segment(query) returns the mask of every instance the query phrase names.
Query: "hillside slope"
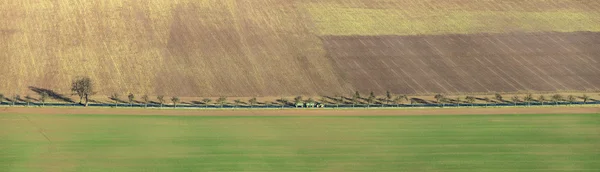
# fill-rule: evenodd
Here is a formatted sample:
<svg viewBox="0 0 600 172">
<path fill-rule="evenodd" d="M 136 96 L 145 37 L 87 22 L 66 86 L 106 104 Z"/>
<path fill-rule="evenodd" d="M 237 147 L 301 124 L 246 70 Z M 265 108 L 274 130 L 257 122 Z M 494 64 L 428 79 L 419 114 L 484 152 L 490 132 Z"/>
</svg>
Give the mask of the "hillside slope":
<svg viewBox="0 0 600 172">
<path fill-rule="evenodd" d="M 528 32 L 600 32 L 600 3 L 592 0 L 537 0 L 524 2 L 519 0 L 498 0 L 486 1 L 464 0 L 455 1 L 325 0 L 263 0 L 259 1 L 233 0 L 129 0 L 89 1 L 55 0 L 47 1 L 24 0 L 0 2 L 0 92 L 6 94 L 28 94 L 30 86 L 50 89 L 67 94 L 72 78 L 82 75 L 90 76 L 98 83 L 97 94 L 106 95 L 114 93 L 158 94 L 186 96 L 273 96 L 350 94 L 353 90 L 384 92 L 391 89 L 398 93 L 462 92 L 480 91 L 484 89 L 469 89 L 459 82 L 449 82 L 444 86 L 436 85 L 431 89 L 398 89 L 409 87 L 399 85 L 397 81 L 387 83 L 385 79 L 407 80 L 411 77 L 384 77 L 392 74 L 376 68 L 367 70 L 366 76 L 381 79 L 375 82 L 348 77 L 358 69 L 341 67 L 339 62 L 348 62 L 347 58 L 332 55 L 340 50 L 350 54 L 353 49 L 335 50 L 323 44 L 333 37 L 359 40 L 361 36 L 396 36 L 460 34 L 475 35 L 483 33 Z M 548 80 L 561 80 L 565 74 L 585 85 L 500 88 L 492 82 L 477 87 L 489 87 L 488 91 L 541 90 L 583 90 L 596 89 L 600 81 L 578 77 L 581 73 L 566 73 L 547 74 Z M 600 76 L 598 51 L 591 50 L 581 53 L 590 53 L 588 61 L 578 61 L 595 67 L 583 71 L 589 75 Z M 379 56 L 364 54 L 361 59 L 380 58 L 396 59 L 400 56 Z M 423 82 L 430 82 L 438 76 L 421 75 Z M 382 50 L 397 48 L 383 45 L 377 48 Z M 457 54 L 437 54 L 445 59 Z M 599 41 L 591 41 L 593 47 L 598 47 Z M 428 67 L 415 64 L 417 69 Z M 408 48 L 421 51 L 421 47 Z M 565 79 L 557 82 L 573 82 Z"/>
</svg>

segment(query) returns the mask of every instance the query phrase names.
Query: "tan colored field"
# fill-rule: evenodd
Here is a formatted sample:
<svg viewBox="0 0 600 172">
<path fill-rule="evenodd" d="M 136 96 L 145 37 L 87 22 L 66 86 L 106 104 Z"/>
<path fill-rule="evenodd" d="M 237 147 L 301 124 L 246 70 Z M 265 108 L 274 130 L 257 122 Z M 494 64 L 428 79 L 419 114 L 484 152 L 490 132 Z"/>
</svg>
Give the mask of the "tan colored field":
<svg viewBox="0 0 600 172">
<path fill-rule="evenodd" d="M 414 0 L 265 0 L 258 1 L 240 0 L 120 0 L 94 1 L 52 0 L 10 0 L 0 2 L 0 92 L 6 95 L 19 94 L 33 94 L 28 86 L 50 89 L 60 93 L 68 93 L 70 82 L 75 76 L 86 75 L 97 81 L 97 90 L 100 97 L 114 93 L 126 94 L 130 93 L 155 95 L 208 97 L 213 96 L 256 96 L 263 97 L 276 96 L 349 94 L 356 90 L 369 90 L 381 92 L 394 89 L 394 84 L 379 86 L 350 81 L 341 76 L 349 74 L 338 69 L 335 64 L 346 59 L 330 59 L 321 36 L 355 34 L 368 35 L 391 34 L 400 35 L 425 34 L 476 33 L 490 31 L 496 33 L 510 32 L 522 29 L 527 32 L 546 31 L 599 31 L 598 14 L 600 2 L 592 0 L 491 0 L 487 1 L 467 0 L 418 1 Z M 437 22 L 447 14 L 456 22 L 449 30 L 440 29 L 451 23 Z M 498 25 L 484 25 L 501 19 L 518 27 L 503 28 Z M 429 22 L 418 27 L 411 17 L 427 17 Z M 385 20 L 377 19 L 384 15 L 400 14 L 404 17 Z M 332 11 L 340 14 L 337 18 L 327 18 Z M 410 28 L 420 28 L 424 33 L 412 32 Z M 476 29 L 462 28 L 466 25 L 478 25 Z M 591 86 L 572 87 L 580 91 Z M 335 26 L 350 26 L 337 31 Z M 537 21 L 524 27 L 519 24 Z M 404 24 L 390 26 L 385 23 L 400 23 Z M 412 93 L 399 89 L 396 93 Z M 371 26 L 367 30 L 357 26 Z M 353 23 L 351 19 L 362 19 Z"/>
</svg>

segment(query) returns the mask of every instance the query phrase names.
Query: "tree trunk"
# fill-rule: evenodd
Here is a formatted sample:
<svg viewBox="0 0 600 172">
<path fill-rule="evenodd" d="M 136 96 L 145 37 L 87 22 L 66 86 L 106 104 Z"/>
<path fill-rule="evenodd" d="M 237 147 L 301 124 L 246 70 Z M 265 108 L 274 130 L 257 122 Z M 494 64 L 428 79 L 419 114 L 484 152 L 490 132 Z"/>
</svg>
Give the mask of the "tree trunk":
<svg viewBox="0 0 600 172">
<path fill-rule="evenodd" d="M 85 98 L 85 107 L 89 106 L 88 105 L 88 96 L 86 93 Z"/>
</svg>

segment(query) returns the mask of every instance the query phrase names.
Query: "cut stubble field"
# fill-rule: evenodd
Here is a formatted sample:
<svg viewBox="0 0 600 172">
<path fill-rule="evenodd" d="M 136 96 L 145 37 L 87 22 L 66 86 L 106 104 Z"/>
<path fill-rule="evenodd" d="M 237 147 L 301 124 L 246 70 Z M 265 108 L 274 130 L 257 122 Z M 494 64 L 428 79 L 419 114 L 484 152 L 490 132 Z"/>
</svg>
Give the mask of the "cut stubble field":
<svg viewBox="0 0 600 172">
<path fill-rule="evenodd" d="M 387 110 L 388 114 L 397 114 L 393 116 L 385 116 L 386 110 L 353 110 L 337 111 L 333 110 L 211 111 L 170 110 L 145 111 L 149 113 L 164 112 L 159 115 L 147 115 L 137 114 L 140 110 L 91 109 L 88 113 L 81 109 L 49 108 L 8 108 L 0 112 L 0 169 L 11 171 L 239 171 L 593 171 L 600 168 L 596 161 L 600 156 L 600 110 L 596 108 L 564 108 L 538 108 L 538 114 L 532 114 L 512 108 L 496 108 L 496 112 L 518 112 L 510 115 L 460 115 L 451 110 L 427 109 L 434 114 L 451 114 L 447 115 L 423 115 L 424 110 Z M 313 114 L 333 114 L 319 117 Z M 470 114 L 468 109 L 462 109 L 465 114 Z M 188 112 L 199 112 L 195 116 Z M 271 116 L 277 113 L 285 116 Z M 129 112 L 133 115 L 121 115 Z"/>
</svg>

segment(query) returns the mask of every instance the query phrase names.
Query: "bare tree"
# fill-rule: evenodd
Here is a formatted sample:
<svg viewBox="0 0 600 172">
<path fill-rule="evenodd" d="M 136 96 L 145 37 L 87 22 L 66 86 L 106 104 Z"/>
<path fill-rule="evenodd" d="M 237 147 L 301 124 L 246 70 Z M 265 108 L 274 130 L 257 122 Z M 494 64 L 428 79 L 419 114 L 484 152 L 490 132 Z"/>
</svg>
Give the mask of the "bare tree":
<svg viewBox="0 0 600 172">
<path fill-rule="evenodd" d="M 520 99 L 519 96 L 516 95 L 511 98 L 515 106 L 516 106 Z"/>
<path fill-rule="evenodd" d="M 387 91 L 386 94 L 386 100 L 387 104 L 390 104 L 392 100 L 393 96 L 390 91 Z"/>
<path fill-rule="evenodd" d="M 248 103 L 249 103 L 251 108 L 253 108 L 254 105 L 258 103 L 256 102 L 258 102 L 256 97 L 254 97 L 250 99 L 249 98 Z"/>
<path fill-rule="evenodd" d="M 225 97 L 221 97 L 217 99 L 217 101 L 221 106 L 222 109 L 225 103 L 226 105 L 227 98 Z"/>
<path fill-rule="evenodd" d="M 241 104 L 242 101 L 240 99 L 235 99 L 237 100 L 234 100 L 235 105 L 234 106 L 235 109 L 239 104 Z"/>
<path fill-rule="evenodd" d="M 555 102 L 555 105 L 558 105 L 559 101 L 562 101 L 563 98 L 562 95 L 558 94 L 556 94 L 552 96 L 552 101 Z"/>
<path fill-rule="evenodd" d="M 78 95 L 80 99 L 80 104 L 82 104 L 82 99 L 85 98 L 85 104 L 86 108 L 88 106 L 89 96 L 93 95 L 94 93 L 94 84 L 92 80 L 88 77 L 77 77 L 76 79 L 72 81 L 71 91 Z"/>
<path fill-rule="evenodd" d="M 283 96 L 280 100 L 282 104 L 280 105 L 282 105 L 281 108 L 283 109 L 285 106 L 286 105 L 290 102 L 289 101 L 287 98 L 283 98 Z"/>
<path fill-rule="evenodd" d="M 20 99 L 20 95 L 16 94 L 15 94 L 12 100 L 12 106 L 14 106 L 16 102 Z"/>
<path fill-rule="evenodd" d="M 164 96 L 163 95 L 159 95 L 158 97 L 157 95 L 157 101 L 158 99 L 161 109 L 163 107 L 164 101 L 165 103 Z"/>
<path fill-rule="evenodd" d="M 540 102 L 542 106 L 543 106 L 546 101 L 547 101 L 545 96 L 544 95 L 540 95 L 538 98 L 538 102 Z"/>
<path fill-rule="evenodd" d="M 28 106 L 29 106 L 33 98 L 32 98 L 29 94 L 25 96 L 26 101 L 27 105 Z"/>
<path fill-rule="evenodd" d="M 4 95 L 2 94 L 0 94 L 0 103 L 1 105 L 4 100 Z"/>
<path fill-rule="evenodd" d="M 308 105 L 309 105 L 314 108 L 314 106 L 315 102 L 313 98 L 309 98 L 306 102 L 308 103 L 307 107 L 308 109 Z"/>
<path fill-rule="evenodd" d="M 205 104 L 205 108 L 208 108 L 208 104 L 212 101 L 210 98 L 205 98 L 201 101 Z"/>
<path fill-rule="evenodd" d="M 148 95 L 143 95 L 142 98 L 144 102 L 144 107 L 147 108 L 148 103 L 150 100 L 150 99 Z"/>
<path fill-rule="evenodd" d="M 568 102 L 569 100 L 569 105 L 573 105 L 571 104 L 576 101 L 576 97 L 572 95 L 569 95 L 567 98 Z"/>
<path fill-rule="evenodd" d="M 588 100 L 589 102 L 590 97 L 588 95 L 584 94 L 582 97 L 584 104 L 587 104 Z"/>
<path fill-rule="evenodd" d="M 327 103 L 327 98 L 325 96 L 321 96 L 319 99 L 319 103 L 323 104 L 323 105 Z"/>
<path fill-rule="evenodd" d="M 131 108 L 135 97 L 134 94 L 130 93 L 128 96 L 129 104 L 130 102 L 130 106 Z"/>
<path fill-rule="evenodd" d="M 357 104 L 359 103 L 359 99 L 361 98 L 360 93 L 357 91 L 356 91 L 352 99 L 353 107 Z"/>
<path fill-rule="evenodd" d="M 396 96 L 393 100 L 393 101 L 396 105 L 398 108 L 400 103 L 401 104 L 404 101 L 408 101 L 408 97 L 405 95 L 400 95 Z"/>
<path fill-rule="evenodd" d="M 474 105 L 475 99 L 476 101 L 475 97 L 471 96 L 468 96 L 465 98 L 468 103 L 473 107 Z"/>
<path fill-rule="evenodd" d="M 304 103 L 302 99 L 302 96 L 298 96 L 294 98 L 294 104 L 297 109 L 298 107 L 299 106 L 303 106 L 303 102 Z"/>
<path fill-rule="evenodd" d="M 485 103 L 486 108 L 491 100 L 489 97 L 484 97 L 483 99 L 485 102 Z"/>
<path fill-rule="evenodd" d="M 179 103 L 180 100 L 179 97 L 175 96 L 171 98 L 172 103 L 173 101 L 174 107 L 175 108 L 176 108 L 178 103 Z"/>
<path fill-rule="evenodd" d="M 118 102 L 120 98 L 118 97 L 121 96 L 117 93 L 115 93 L 111 95 L 110 98 L 111 99 L 115 102 L 115 107 L 119 106 L 118 105 Z"/>
<path fill-rule="evenodd" d="M 445 96 L 441 94 L 436 94 L 434 97 L 439 104 L 443 106 L 442 107 L 444 106 L 444 102 Z"/>
<path fill-rule="evenodd" d="M 44 91 L 45 92 L 41 92 L 40 95 L 40 101 L 42 104 L 42 106 L 45 106 L 45 103 L 48 97 L 49 97 L 48 93 Z"/>
<path fill-rule="evenodd" d="M 456 100 L 457 107 L 459 107 L 461 102 L 461 97 L 457 97 Z"/>
<path fill-rule="evenodd" d="M 334 99 L 335 105 L 336 103 L 336 108 L 339 108 L 339 105 L 344 103 L 344 97 L 340 95 L 335 95 L 333 101 Z"/>
<path fill-rule="evenodd" d="M 375 93 L 371 91 L 368 98 L 367 99 L 367 103 L 368 103 L 367 107 L 370 107 L 371 104 L 373 104 L 376 98 L 377 97 L 373 94 Z"/>
<path fill-rule="evenodd" d="M 504 101 L 502 95 L 498 93 L 495 94 L 495 99 L 499 101 L 499 102 L 503 102 Z"/>
<path fill-rule="evenodd" d="M 530 106 L 530 102 L 533 101 L 533 95 L 532 94 L 528 94 L 524 97 L 524 101 L 528 104 L 526 105 Z"/>
</svg>

